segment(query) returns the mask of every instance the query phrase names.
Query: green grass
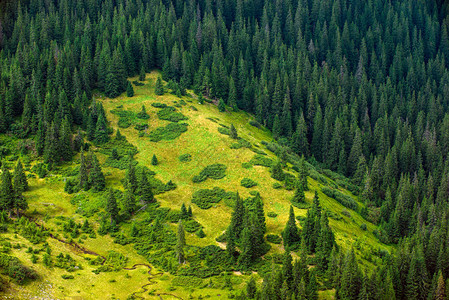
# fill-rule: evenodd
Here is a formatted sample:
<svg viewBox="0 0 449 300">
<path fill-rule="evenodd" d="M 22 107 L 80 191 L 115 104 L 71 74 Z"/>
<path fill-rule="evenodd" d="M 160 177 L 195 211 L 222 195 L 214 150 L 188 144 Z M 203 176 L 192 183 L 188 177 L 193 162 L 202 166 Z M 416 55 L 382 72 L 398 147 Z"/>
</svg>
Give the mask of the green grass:
<svg viewBox="0 0 449 300">
<path fill-rule="evenodd" d="M 134 86 L 135 96 L 129 99 L 124 94 L 115 99 L 101 99 L 113 130 L 119 129 L 119 119 L 128 119 L 132 124 L 144 122 L 148 127 L 142 135 L 134 127 L 120 128 L 121 133 L 137 149 L 135 159 L 155 172 L 154 180 L 163 183 L 173 180 L 177 188 L 155 196 L 161 206 L 178 211 L 182 203 L 193 208 L 193 219 L 186 224 L 190 232 L 186 232 L 187 244 L 199 246 L 214 245 L 224 248 L 224 244 L 216 242 L 216 238 L 223 234 L 229 223 L 232 211 L 228 201 L 205 201 L 213 204 L 207 209 L 202 209 L 193 203 L 195 194 L 202 190 L 211 190 L 215 187 L 231 193 L 238 192 L 243 199 L 250 197 L 250 192 L 259 192 L 263 200 L 265 212 L 271 214 L 266 219 L 267 234 L 280 236 L 287 222 L 290 204 L 294 191 L 289 191 L 282 187 L 274 190 L 273 185 L 277 181 L 270 177 L 269 168 L 278 158 L 261 143 L 272 141 L 271 133 L 255 122 L 253 117 L 245 112 L 221 113 L 213 103 L 198 104 L 194 97 L 177 97 L 167 93 L 161 97 L 154 94 L 154 87 L 158 73 L 152 72 L 146 76 L 145 86 Z M 11 240 L 26 245 L 20 249 L 12 249 L 11 255 L 18 257 L 25 265 L 34 267 L 42 278 L 23 287 L 14 285 L 15 297 L 22 298 L 37 296 L 55 298 L 106 299 L 115 298 L 126 299 L 131 293 L 141 291 L 140 287 L 148 282 L 148 268 L 139 266 L 132 270 L 122 270 L 96 274 L 91 272 L 99 267 L 88 264 L 86 257 L 95 258 L 78 252 L 74 248 L 51 238 L 47 239 L 54 257 L 61 252 L 68 254 L 84 268 L 70 273 L 63 269 L 56 268 L 48 269 L 42 264 L 42 254 L 38 254 L 38 263 L 32 264 L 31 255 L 25 252 L 32 243 L 18 235 L 9 233 L 4 235 Z M 363 266 L 370 269 L 375 261 L 365 255 L 378 249 L 392 251 L 390 247 L 379 242 L 372 233 L 376 227 L 362 218 L 357 212 L 347 208 L 322 192 L 323 187 L 338 185 L 331 179 L 312 170 L 313 176 L 308 178 L 309 191 L 305 191 L 306 203 L 311 203 L 316 190 L 323 208 L 330 211 L 334 217 L 328 220 L 343 251 L 354 247 Z M 71 217 L 78 223 L 82 223 L 85 217 L 80 215 L 93 210 L 105 201 L 102 193 L 82 192 L 78 195 L 69 195 L 63 191 L 65 176 L 58 175 L 42 179 L 30 179 L 30 191 L 24 193 L 29 202 L 28 213 L 40 220 L 56 235 L 64 237 L 57 224 L 57 216 Z M 151 296 L 146 292 L 144 296 L 149 299 L 158 299 L 156 293 L 169 293 L 186 299 L 190 296 L 209 296 L 213 299 L 225 298 L 232 292 L 222 289 L 224 279 L 220 276 L 205 280 L 176 279 L 173 275 L 153 269 L 151 275 L 153 284 L 147 288 L 156 292 Z M 97 235 L 96 239 L 87 237 L 81 246 L 107 257 L 110 250 L 127 256 L 126 266 L 147 263 L 145 259 L 136 253 L 132 245 L 121 245 L 113 243 L 113 237 Z M 124 170 L 102 165 L 106 176 L 107 187 L 123 190 L 120 180 L 126 175 Z M 176 112 L 185 116 L 182 124 L 155 117 L 163 109 L 177 104 Z M 225 166 L 225 172 L 219 172 L 218 180 L 204 180 L 193 184 L 192 178 L 201 174 L 209 176 L 208 166 L 217 164 Z M 233 124 L 245 146 L 235 145 L 239 142 L 224 134 L 226 128 L 219 124 Z M 238 291 L 244 288 L 248 275 L 232 276 L 234 290 Z M 340 187 L 338 191 L 341 198 L 354 199 L 359 207 L 363 206 L 353 194 Z M 135 114 L 141 110 L 143 104 L 151 118 L 144 121 L 136 119 Z M 97 156 L 102 164 L 108 159 L 110 149 L 97 151 Z M 241 182 L 243 178 L 257 180 L 257 185 L 249 189 L 242 186 Z M 271 244 L 270 255 L 283 253 L 282 244 Z M 320 291 L 320 299 L 331 298 L 335 291 Z M 297 217 L 306 216 L 306 209 L 293 208 Z M 151 167 L 151 159 L 154 153 L 162 163 Z M 296 175 L 290 164 L 283 170 Z M 206 236 L 201 238 L 196 234 L 201 227 Z M 125 223 L 122 227 L 124 232 L 128 232 L 131 225 Z M 122 105 L 121 111 L 133 113 L 111 113 Z M 350 218 L 341 213 L 344 209 L 350 211 Z M 74 279 L 63 279 L 62 275 L 73 275 Z M 361 223 L 367 225 L 367 231 L 360 229 Z M 64 167 L 66 168 L 78 166 L 75 162 Z M 93 217 L 90 222 L 98 229 Z M 182 100 L 188 105 L 178 105 Z M 72 199 L 78 199 L 74 206 Z M 169 295 L 162 299 L 170 299 Z"/>
</svg>

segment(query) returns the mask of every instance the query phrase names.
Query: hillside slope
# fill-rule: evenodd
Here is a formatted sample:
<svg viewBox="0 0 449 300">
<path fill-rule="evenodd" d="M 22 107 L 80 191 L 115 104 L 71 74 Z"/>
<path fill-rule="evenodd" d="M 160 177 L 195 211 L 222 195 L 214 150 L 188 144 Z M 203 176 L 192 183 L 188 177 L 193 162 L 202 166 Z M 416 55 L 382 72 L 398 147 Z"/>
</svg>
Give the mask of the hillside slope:
<svg viewBox="0 0 449 300">
<path fill-rule="evenodd" d="M 203 226 L 204 239 L 193 233 L 186 233 L 187 244 L 197 246 L 217 245 L 223 248 L 224 244 L 215 241 L 226 229 L 230 221 L 232 203 L 225 199 L 204 210 L 192 201 L 192 195 L 199 190 L 217 187 L 229 192 L 238 192 L 243 199 L 251 196 L 251 192 L 259 192 L 263 200 L 266 217 L 267 233 L 280 235 L 286 224 L 293 191 L 288 191 L 277 181 L 270 176 L 269 168 L 249 163 L 254 157 L 266 157 L 276 162 L 277 156 L 265 147 L 272 141 L 271 133 L 267 130 L 250 125 L 253 117 L 243 112 L 220 112 L 214 103 L 199 104 L 197 99 L 190 96 L 180 98 L 168 93 L 159 97 L 153 93 L 158 72 L 148 73 L 143 85 L 134 85 L 135 96 L 129 97 L 123 95 L 112 100 L 98 96 L 96 101 L 101 101 L 114 132 L 118 129 L 137 150 L 135 160 L 156 173 L 155 178 L 164 182 L 173 181 L 177 188 L 155 196 L 162 208 L 166 207 L 178 212 L 183 204 L 192 208 L 194 219 Z M 189 296 L 207 295 L 218 298 L 234 292 L 221 286 L 229 280 L 235 290 L 243 289 L 247 276 L 233 276 L 232 280 L 219 276 L 213 278 L 214 282 L 201 279 L 194 283 L 179 279 L 174 283 L 175 276 L 152 267 L 143 256 L 138 255 L 131 244 L 123 246 L 116 243 L 107 235 L 73 237 L 64 232 L 60 227 L 71 219 L 80 224 L 88 217 L 89 222 L 98 230 L 98 219 L 105 206 L 105 193 L 81 192 L 71 195 L 64 192 L 64 183 L 78 166 L 79 158 L 74 163 L 56 168 L 51 176 L 42 179 L 30 178 L 30 191 L 24 193 L 30 204 L 27 214 L 50 231 L 54 237 L 46 239 L 55 258 L 57 253 L 69 253 L 80 267 L 67 273 L 65 268 L 46 268 L 39 253 L 44 253 L 46 245 L 41 243 L 34 244 L 20 236 L 8 232 L 3 239 L 22 246 L 10 249 L 25 265 L 33 266 L 40 275 L 40 279 L 25 286 L 12 285 L 6 293 L 27 297 L 31 295 L 56 297 L 78 296 L 84 299 L 98 299 L 99 295 L 110 297 L 125 298 L 134 293 L 139 297 L 171 299 L 176 296 L 185 299 Z M 340 187 L 331 179 L 311 170 L 317 180 L 308 178 L 310 190 L 306 192 L 306 202 L 311 203 L 314 193 L 318 192 L 322 207 L 330 213 L 329 221 L 338 243 L 345 251 L 354 246 L 362 263 L 367 267 L 371 267 L 381 249 L 389 251 L 389 247 L 380 243 L 372 232 L 376 227 L 362 218 L 357 212 L 345 207 L 322 192 L 323 187 L 338 189 L 342 194 L 358 199 L 350 192 Z M 107 163 L 109 150 L 97 146 L 94 151 L 102 163 L 108 187 L 124 190 L 120 181 L 125 175 L 125 171 L 113 168 Z M 90 262 L 100 256 L 107 257 L 110 250 L 123 254 L 128 258 L 116 271 L 93 273 L 99 267 Z M 225 176 L 220 179 L 208 179 L 195 184 L 192 179 L 206 167 L 214 164 L 226 165 Z M 187 123 L 187 130 L 173 139 L 154 141 L 168 136 L 166 132 L 155 138 L 154 129 L 177 123 Z M 176 112 L 181 113 L 179 122 L 169 122 L 161 112 L 164 105 L 176 107 Z M 235 145 L 238 141 L 220 132 L 227 132 L 233 123 L 240 138 L 250 143 L 240 148 Z M 283 246 L 271 243 L 269 255 L 283 254 Z M 248 189 L 240 185 L 243 178 L 251 179 L 258 184 Z M 38 261 L 30 263 L 31 255 L 27 249 L 30 246 L 37 249 Z M 306 215 L 307 209 L 305 204 L 302 209 L 295 208 L 295 214 L 300 219 Z M 136 117 L 144 105 L 150 119 L 140 119 Z M 133 216 L 133 220 L 142 220 L 147 215 L 142 211 Z M 285 171 L 297 176 L 295 168 L 288 163 Z M 121 226 L 124 233 L 131 231 L 131 222 Z M 61 279 L 62 275 L 73 274 L 74 279 Z M 37 162 L 31 160 L 28 165 L 29 172 Z M 320 295 L 326 299 L 332 292 L 325 291 Z M 158 163 L 152 166 L 153 154 L 157 157 Z M 367 230 L 360 229 L 362 224 L 366 224 Z M 19 141 L 12 140 L 11 146 Z"/>
</svg>

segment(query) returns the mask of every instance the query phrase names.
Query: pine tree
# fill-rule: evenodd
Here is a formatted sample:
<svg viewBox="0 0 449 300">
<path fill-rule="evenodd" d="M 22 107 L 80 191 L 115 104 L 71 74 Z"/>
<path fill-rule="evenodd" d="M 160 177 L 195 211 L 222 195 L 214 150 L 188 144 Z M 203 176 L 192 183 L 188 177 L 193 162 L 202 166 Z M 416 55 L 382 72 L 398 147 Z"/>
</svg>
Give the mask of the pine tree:
<svg viewBox="0 0 449 300">
<path fill-rule="evenodd" d="M 108 197 L 107 201 L 106 210 L 109 214 L 111 219 L 111 225 L 113 222 L 117 222 L 118 218 L 118 213 L 119 211 L 114 193 L 114 189 L 110 188 L 108 193 Z"/>
<path fill-rule="evenodd" d="M 142 170 L 139 183 L 140 199 L 143 202 L 147 204 L 155 201 L 151 186 L 149 185 L 147 174 L 145 170 Z"/>
<path fill-rule="evenodd" d="M 277 140 L 278 139 L 281 137 L 282 131 L 281 122 L 279 116 L 280 115 L 276 115 L 273 122 L 272 133 L 273 131 L 273 138 Z"/>
<path fill-rule="evenodd" d="M 156 80 L 155 93 L 157 95 L 163 95 L 164 93 L 164 88 L 161 77 L 158 77 L 157 82 Z"/>
<path fill-rule="evenodd" d="M 103 191 L 105 188 L 105 178 L 98 160 L 95 154 L 91 153 L 91 157 L 92 159 L 91 163 L 92 167 L 89 173 L 88 179 L 89 185 L 94 191 Z"/>
<path fill-rule="evenodd" d="M 1 209 L 7 211 L 11 212 L 13 210 L 14 206 L 15 198 L 16 198 L 15 191 L 13 187 L 11 175 L 9 171 L 6 167 L 4 162 L 2 162 L 2 170 L 0 186 L 0 203 Z"/>
<path fill-rule="evenodd" d="M 237 111 L 238 110 L 237 105 L 237 92 L 235 84 L 233 79 L 231 76 L 229 83 L 228 103 L 228 107 L 229 106 L 235 111 Z"/>
<path fill-rule="evenodd" d="M 136 194 L 138 186 L 138 184 L 134 162 L 132 155 L 129 155 L 129 161 L 125 176 L 124 183 L 125 188 L 127 188 L 131 193 Z"/>
<path fill-rule="evenodd" d="M 293 272 L 292 257 L 290 253 L 287 249 L 284 253 L 282 269 L 282 276 L 284 280 L 287 284 L 288 290 L 291 290 L 293 287 Z"/>
<path fill-rule="evenodd" d="M 186 245 L 184 228 L 181 220 L 179 220 L 178 225 L 177 234 L 176 253 L 177 259 L 179 264 L 183 264 L 185 262 L 185 258 L 184 249 L 185 245 Z"/>
<path fill-rule="evenodd" d="M 307 180 L 308 175 L 309 177 L 309 171 L 307 166 L 305 160 L 304 156 L 302 156 L 299 163 L 299 180 L 298 184 L 302 187 L 303 191 L 307 191 L 309 190 Z"/>
<path fill-rule="evenodd" d="M 14 170 L 13 181 L 14 190 L 18 193 L 20 194 L 28 190 L 28 183 L 27 178 L 24 171 L 23 166 L 20 160 L 18 160 L 16 166 Z"/>
<path fill-rule="evenodd" d="M 236 129 L 233 124 L 231 124 L 230 129 L 230 137 L 233 139 L 238 139 L 238 134 Z"/>
<path fill-rule="evenodd" d="M 294 207 L 290 206 L 289 220 L 287 222 L 285 229 L 284 228 L 283 235 L 284 245 L 286 248 L 290 247 L 294 245 L 300 241 L 300 235 L 299 237 L 298 229 L 296 225 L 296 221 L 293 208 Z"/>
<path fill-rule="evenodd" d="M 139 75 L 139 81 L 145 81 L 145 80 L 146 75 L 144 65 L 142 64 Z"/>
<path fill-rule="evenodd" d="M 131 82 L 128 81 L 126 91 L 127 97 L 133 97 L 134 95 L 134 90 L 132 85 Z"/>
<path fill-rule="evenodd" d="M 131 191 L 127 190 L 125 193 L 124 199 L 123 202 L 123 208 L 124 214 L 126 217 L 130 217 L 132 213 L 136 210 L 136 200 L 133 193 Z"/>
<path fill-rule="evenodd" d="M 245 211 L 242 200 L 237 193 L 236 201 L 234 207 L 234 211 L 232 212 L 230 225 L 229 226 L 227 230 L 228 235 L 231 231 L 233 235 L 234 234 L 236 241 L 240 238 L 243 227 L 244 217 Z"/>
<path fill-rule="evenodd" d="M 186 207 L 184 203 L 182 203 L 181 208 L 180 219 L 185 220 L 183 219 L 187 219 L 189 218 L 188 213 Z"/>
<path fill-rule="evenodd" d="M 294 203 L 298 204 L 301 203 L 305 203 L 305 195 L 304 191 L 302 187 L 302 185 L 298 185 L 296 189 L 293 197 L 291 201 Z"/>
<path fill-rule="evenodd" d="M 109 141 L 108 129 L 106 123 L 105 116 L 104 118 L 103 114 L 100 114 L 97 121 L 96 125 L 95 136 L 95 143 L 98 144 L 102 144 L 107 142 L 108 141 Z"/>
<path fill-rule="evenodd" d="M 83 150 L 81 151 L 80 160 L 80 167 L 78 175 L 78 185 L 80 189 L 84 189 L 85 191 L 89 189 L 89 185 L 87 168 L 85 160 L 85 158 Z"/>
<path fill-rule="evenodd" d="M 309 279 L 309 281 L 306 288 L 307 298 L 309 300 L 317 300 L 318 298 L 318 284 L 316 280 L 315 273 L 313 270 L 310 274 Z"/>
<path fill-rule="evenodd" d="M 152 165 L 154 166 L 158 165 L 158 160 L 155 154 L 153 154 L 151 162 Z"/>
<path fill-rule="evenodd" d="M 59 135 L 59 130 L 55 123 L 52 123 L 50 127 L 47 130 L 45 140 L 44 157 L 44 161 L 47 163 L 54 163 L 59 162 L 61 153 L 59 147 L 60 136 Z"/>
<path fill-rule="evenodd" d="M 226 107 L 224 102 L 223 99 L 220 99 L 218 103 L 218 108 L 219 112 L 224 112 L 226 111 Z"/>
</svg>

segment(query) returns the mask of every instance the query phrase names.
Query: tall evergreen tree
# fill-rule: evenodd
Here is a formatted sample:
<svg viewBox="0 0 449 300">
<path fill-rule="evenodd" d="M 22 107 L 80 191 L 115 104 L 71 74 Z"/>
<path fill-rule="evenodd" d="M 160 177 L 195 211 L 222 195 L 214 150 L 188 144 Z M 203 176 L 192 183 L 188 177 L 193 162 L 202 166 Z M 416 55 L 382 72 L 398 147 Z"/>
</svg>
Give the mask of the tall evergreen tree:
<svg viewBox="0 0 449 300">
<path fill-rule="evenodd" d="M 182 224 L 182 220 L 179 220 L 178 225 L 177 234 L 176 253 L 177 259 L 179 264 L 183 264 L 185 261 L 185 259 L 184 248 L 186 244 L 185 239 L 185 235 L 184 228 Z"/>
<path fill-rule="evenodd" d="M 28 190 L 28 183 L 27 178 L 24 171 L 23 166 L 20 160 L 18 160 L 16 166 L 14 170 L 13 181 L 14 190 L 18 193 L 20 194 Z"/>
<path fill-rule="evenodd" d="M 289 218 L 287 222 L 286 226 L 283 232 L 283 235 L 284 245 L 286 248 L 290 247 L 294 245 L 300 241 L 300 235 L 299 237 L 298 229 L 296 225 L 296 221 L 293 208 L 291 205 L 290 208 Z"/>
<path fill-rule="evenodd" d="M 119 211 L 116 199 L 114 193 L 114 191 L 111 187 L 108 192 L 108 196 L 107 201 L 106 210 L 109 214 L 111 219 L 111 225 L 113 222 L 117 222 L 118 218 L 118 213 Z"/>
</svg>

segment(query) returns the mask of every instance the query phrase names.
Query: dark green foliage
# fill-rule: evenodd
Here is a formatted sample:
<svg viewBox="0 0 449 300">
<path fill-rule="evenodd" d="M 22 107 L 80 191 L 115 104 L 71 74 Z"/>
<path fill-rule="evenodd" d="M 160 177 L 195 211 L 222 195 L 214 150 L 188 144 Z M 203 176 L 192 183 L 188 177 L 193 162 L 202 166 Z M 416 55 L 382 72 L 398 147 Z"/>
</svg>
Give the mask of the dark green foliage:
<svg viewBox="0 0 449 300">
<path fill-rule="evenodd" d="M 238 138 L 238 142 L 237 143 L 233 143 L 230 147 L 232 149 L 249 148 L 253 147 L 252 146 L 251 143 L 242 138 Z"/>
<path fill-rule="evenodd" d="M 287 247 L 291 247 L 300 242 L 300 236 L 298 232 L 298 229 L 296 225 L 296 221 L 293 208 L 294 207 L 290 206 L 290 210 L 289 219 L 283 232 L 282 231 L 283 236 L 284 246 Z"/>
<path fill-rule="evenodd" d="M 218 108 L 220 112 L 225 112 L 226 110 L 226 106 L 223 100 L 221 98 L 218 103 Z"/>
<path fill-rule="evenodd" d="M 105 117 L 101 114 L 100 115 L 98 118 L 98 119 L 95 132 L 95 141 L 97 144 L 101 144 L 106 143 L 109 139 L 108 133 L 108 129 L 106 123 Z"/>
<path fill-rule="evenodd" d="M 246 292 L 249 299 L 253 299 L 255 297 L 257 290 L 256 282 L 253 276 L 252 275 L 246 286 Z"/>
<path fill-rule="evenodd" d="M 131 82 L 127 81 L 127 86 L 126 91 L 127 97 L 133 97 L 134 95 L 134 90 L 132 85 Z"/>
<path fill-rule="evenodd" d="M 202 189 L 197 191 L 193 193 L 192 198 L 192 203 L 194 203 L 199 207 L 202 209 L 208 209 L 212 207 L 214 203 L 218 203 L 219 202 L 223 199 L 229 199 L 235 197 L 235 193 L 231 192 L 227 192 L 224 190 L 217 187 L 212 188 L 214 189 Z"/>
<path fill-rule="evenodd" d="M 238 134 L 236 129 L 232 123 L 229 130 L 230 132 L 230 137 L 234 139 L 238 139 Z"/>
<path fill-rule="evenodd" d="M 184 123 L 170 123 L 164 127 L 160 127 L 149 133 L 150 141 L 154 142 L 158 142 L 162 140 L 171 140 L 175 139 L 181 135 L 183 133 L 187 131 L 187 129 L 188 125 Z"/>
<path fill-rule="evenodd" d="M 158 165 L 158 160 L 155 154 L 153 154 L 151 162 L 152 165 L 154 166 Z"/>
<path fill-rule="evenodd" d="M 14 205 L 16 200 L 16 195 L 15 191 L 13 187 L 11 175 L 4 162 L 2 164 L 2 170 L 0 186 L 0 205 L 2 210 L 11 211 L 14 209 Z"/>
<path fill-rule="evenodd" d="M 185 234 L 184 230 L 181 219 L 178 224 L 177 234 L 176 253 L 177 259 L 179 264 L 183 264 L 185 261 L 185 259 L 184 248 L 186 244 L 185 239 Z"/>
<path fill-rule="evenodd" d="M 28 190 L 28 183 L 27 178 L 24 171 L 23 166 L 20 160 L 18 160 L 15 169 L 14 168 L 13 183 L 14 189 L 20 194 Z"/>
<path fill-rule="evenodd" d="M 243 178 L 241 181 L 241 185 L 244 187 L 249 188 L 256 186 L 257 186 L 257 182 L 256 182 L 251 179 L 247 178 Z"/>
<path fill-rule="evenodd" d="M 293 197 L 291 201 L 292 201 L 292 203 L 296 204 L 300 203 L 304 203 L 305 201 L 305 194 L 301 184 L 296 189 Z"/>
<path fill-rule="evenodd" d="M 0 268 L 2 271 L 2 273 L 10 277 L 17 283 L 21 285 L 22 284 L 26 283 L 27 280 L 34 280 L 38 278 L 38 274 L 32 269 L 23 265 L 19 260 L 15 257 L 0 253 Z"/>
<path fill-rule="evenodd" d="M 140 70 L 139 77 L 139 81 L 145 81 L 146 74 L 145 71 L 144 65 L 142 65 Z"/>
<path fill-rule="evenodd" d="M 185 154 L 183 154 L 178 157 L 179 161 L 183 162 L 187 162 L 191 161 L 191 155 L 187 153 Z"/>
<path fill-rule="evenodd" d="M 271 166 L 270 173 L 271 173 L 271 177 L 279 181 L 283 181 L 285 177 L 285 175 L 282 169 L 282 165 L 280 161 L 277 162 Z"/>
<path fill-rule="evenodd" d="M 142 108 L 140 112 L 136 114 L 136 117 L 140 119 L 146 120 L 150 118 L 150 117 L 147 113 L 144 105 L 142 105 Z"/>
<path fill-rule="evenodd" d="M 148 178 L 148 176 L 145 170 L 146 169 L 142 169 L 139 182 L 138 185 L 138 191 L 140 196 L 140 200 L 146 204 L 151 203 L 155 201 L 153 192 L 152 188 L 149 183 Z"/>
<path fill-rule="evenodd" d="M 162 120 L 165 120 L 173 122 L 177 122 L 185 120 L 188 120 L 188 117 L 177 111 L 176 112 L 176 108 L 169 106 L 159 110 L 157 113 L 158 118 Z"/>
<path fill-rule="evenodd" d="M 161 77 L 158 77 L 156 83 L 155 90 L 155 94 L 158 95 L 163 95 L 164 93 L 164 88 Z"/>
<path fill-rule="evenodd" d="M 91 159 L 91 166 L 92 166 L 89 172 L 88 179 L 88 185 L 95 191 L 103 191 L 105 188 L 105 178 L 98 160 L 95 154 L 91 153 L 90 152 L 89 156 Z"/>
<path fill-rule="evenodd" d="M 116 199 L 114 194 L 114 190 L 111 188 L 110 188 L 108 193 L 107 200 L 106 210 L 109 214 L 111 219 L 111 224 L 112 222 L 113 221 L 117 221 L 118 217 L 118 213 L 119 211 Z"/>
<path fill-rule="evenodd" d="M 269 234 L 267 235 L 266 236 L 266 240 L 271 243 L 276 244 L 281 244 L 282 240 L 282 239 L 279 235 Z"/>
<path fill-rule="evenodd" d="M 344 206 L 353 210 L 358 210 L 358 205 L 356 201 L 351 197 L 344 194 L 335 189 L 331 189 L 327 187 L 322 187 L 321 191 L 328 196 L 335 199 L 336 200 Z"/>
<path fill-rule="evenodd" d="M 214 164 L 206 167 L 197 175 L 192 178 L 193 183 L 198 183 L 204 181 L 209 178 L 217 180 L 225 177 L 226 176 L 225 172 L 227 168 L 225 165 L 221 164 Z"/>
<path fill-rule="evenodd" d="M 256 165 L 268 167 L 272 167 L 273 163 L 273 162 L 271 159 L 260 154 L 256 154 L 250 161 L 249 163 L 253 164 L 251 165 Z"/>
</svg>

